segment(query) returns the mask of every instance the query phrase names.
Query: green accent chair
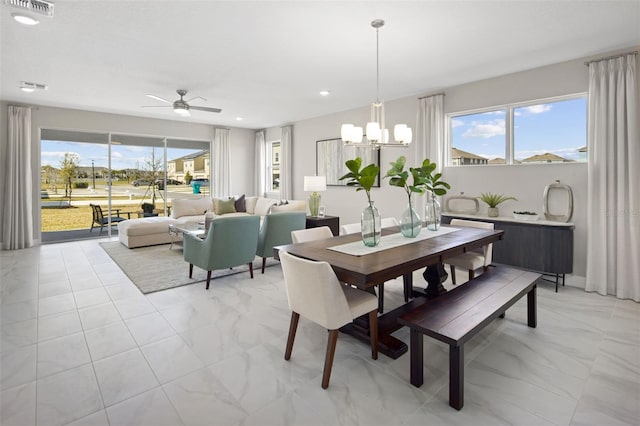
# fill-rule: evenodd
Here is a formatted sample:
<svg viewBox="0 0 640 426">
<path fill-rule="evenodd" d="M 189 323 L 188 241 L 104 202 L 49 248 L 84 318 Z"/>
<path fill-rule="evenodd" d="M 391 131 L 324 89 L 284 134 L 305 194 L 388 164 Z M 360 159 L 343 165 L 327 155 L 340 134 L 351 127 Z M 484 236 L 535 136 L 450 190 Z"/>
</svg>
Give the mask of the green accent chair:
<svg viewBox="0 0 640 426">
<path fill-rule="evenodd" d="M 273 248 L 276 246 L 291 244 L 292 242 L 291 232 L 294 231 L 304 229 L 306 225 L 306 212 L 279 212 L 265 215 L 258 239 L 257 248 L 257 255 L 262 257 L 262 274 L 264 274 L 267 257 L 273 257 Z"/>
<path fill-rule="evenodd" d="M 189 263 L 189 275 L 191 279 L 194 265 L 207 271 L 206 289 L 209 289 L 212 270 L 230 268 L 248 263 L 251 278 L 253 279 L 253 262 L 256 256 L 256 250 L 261 219 L 257 216 L 239 216 L 237 217 L 218 217 L 212 221 L 207 235 L 204 240 L 188 233 L 184 233 L 183 240 L 183 259 Z"/>
</svg>

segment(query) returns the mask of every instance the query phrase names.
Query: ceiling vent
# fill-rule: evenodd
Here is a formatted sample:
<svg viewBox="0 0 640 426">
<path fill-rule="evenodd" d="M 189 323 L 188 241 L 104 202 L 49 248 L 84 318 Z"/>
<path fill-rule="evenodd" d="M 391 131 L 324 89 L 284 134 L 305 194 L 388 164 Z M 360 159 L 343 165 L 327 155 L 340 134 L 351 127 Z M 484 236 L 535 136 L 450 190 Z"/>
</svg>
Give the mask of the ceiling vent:
<svg viewBox="0 0 640 426">
<path fill-rule="evenodd" d="M 5 4 L 27 11 L 49 17 L 53 17 L 54 13 L 54 4 L 50 2 L 42 0 L 4 0 Z"/>
</svg>

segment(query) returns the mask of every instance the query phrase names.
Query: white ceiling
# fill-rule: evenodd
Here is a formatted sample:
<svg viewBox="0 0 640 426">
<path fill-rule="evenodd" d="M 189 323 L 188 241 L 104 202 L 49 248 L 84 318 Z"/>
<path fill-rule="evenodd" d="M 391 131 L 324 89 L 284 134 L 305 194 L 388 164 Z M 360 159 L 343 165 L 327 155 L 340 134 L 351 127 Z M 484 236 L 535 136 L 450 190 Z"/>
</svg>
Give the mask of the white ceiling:
<svg viewBox="0 0 640 426">
<path fill-rule="evenodd" d="M 19 10 L 1 3 L 1 65 L 0 100 L 247 128 L 268 127 L 364 106 L 375 99 L 375 31 L 369 26 L 372 19 L 383 18 L 387 23 L 380 31 L 381 71 L 381 99 L 388 100 L 417 95 L 441 88 L 554 63 L 640 45 L 640 0 L 620 1 L 369 1 L 365 2 L 289 1 L 55 1 L 55 18 L 41 17 L 39 26 L 28 27 L 11 20 L 11 13 Z M 193 101 L 193 105 L 223 108 L 222 114 L 193 111 L 190 118 L 180 118 L 169 108 L 140 108 L 144 105 L 163 105 L 143 95 L 150 93 L 175 101 L 177 88 L 189 89 L 187 97 L 204 96 L 208 101 Z M 17 89 L 20 81 L 48 84 L 49 91 L 28 94 Z M 331 90 L 329 97 L 318 96 L 321 89 Z"/>
</svg>

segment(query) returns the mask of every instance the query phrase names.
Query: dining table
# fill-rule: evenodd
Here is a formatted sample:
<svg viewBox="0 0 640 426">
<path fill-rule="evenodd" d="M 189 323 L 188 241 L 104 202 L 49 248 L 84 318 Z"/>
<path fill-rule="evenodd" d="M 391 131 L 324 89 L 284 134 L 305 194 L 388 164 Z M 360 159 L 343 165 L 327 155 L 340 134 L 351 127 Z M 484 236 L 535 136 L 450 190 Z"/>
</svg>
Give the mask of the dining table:
<svg viewBox="0 0 640 426">
<path fill-rule="evenodd" d="M 502 240 L 504 231 L 462 227 L 441 226 L 438 230 L 433 231 L 423 227 L 416 238 L 408 238 L 401 235 L 399 227 L 383 228 L 380 243 L 377 247 L 368 247 L 363 244 L 361 234 L 357 233 L 300 243 L 274 247 L 274 258 L 279 259 L 278 254 L 281 249 L 304 259 L 329 263 L 340 281 L 375 294 L 375 289 L 387 281 L 402 277 L 405 288 L 409 295 L 405 303 L 379 316 L 378 333 L 379 352 L 395 359 L 408 351 L 408 345 L 391 334 L 402 327 L 396 320 L 399 316 L 425 303 L 428 298 L 437 297 L 446 291 L 442 284 L 448 278 L 443 264 L 447 258 Z M 341 331 L 369 343 L 368 316 L 356 318 L 352 323 L 341 328 Z M 425 268 L 423 275 L 426 282 L 420 286 L 413 282 L 413 272 Z"/>
</svg>

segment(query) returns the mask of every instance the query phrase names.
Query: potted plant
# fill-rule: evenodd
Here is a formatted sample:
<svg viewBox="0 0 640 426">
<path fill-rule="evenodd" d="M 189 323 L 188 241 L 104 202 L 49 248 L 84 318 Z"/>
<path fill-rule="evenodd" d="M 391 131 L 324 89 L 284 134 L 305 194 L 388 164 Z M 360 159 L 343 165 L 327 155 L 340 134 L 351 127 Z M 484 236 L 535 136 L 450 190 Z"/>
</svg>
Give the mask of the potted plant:
<svg viewBox="0 0 640 426">
<path fill-rule="evenodd" d="M 367 197 L 368 205 L 363 211 L 361 217 L 361 226 L 362 238 L 365 245 L 372 247 L 378 245 L 381 235 L 381 221 L 379 213 L 371 199 L 371 190 L 379 173 L 379 167 L 374 164 L 370 164 L 361 169 L 362 159 L 359 156 L 355 159 L 346 161 L 345 164 L 349 172 L 338 179 L 343 180 L 347 179 L 347 186 L 356 187 L 356 191 L 365 191 Z"/>
<path fill-rule="evenodd" d="M 422 168 L 410 168 L 407 172 L 404 168 L 407 159 L 401 155 L 395 162 L 390 163 L 391 167 L 383 178 L 389 178 L 389 185 L 404 188 L 408 198 L 408 206 L 400 220 L 400 227 L 402 234 L 406 237 L 416 237 L 419 233 L 421 229 L 421 221 L 412 204 L 412 196 L 415 192 L 421 195 L 425 192 L 425 180 L 422 172 Z M 411 176 L 413 184 L 408 184 Z"/>
<path fill-rule="evenodd" d="M 488 217 L 498 217 L 499 215 L 498 205 L 506 201 L 511 200 L 517 201 L 516 197 L 506 196 L 503 194 L 496 194 L 490 192 L 482 193 L 478 198 L 489 206 L 488 213 Z"/>
</svg>

